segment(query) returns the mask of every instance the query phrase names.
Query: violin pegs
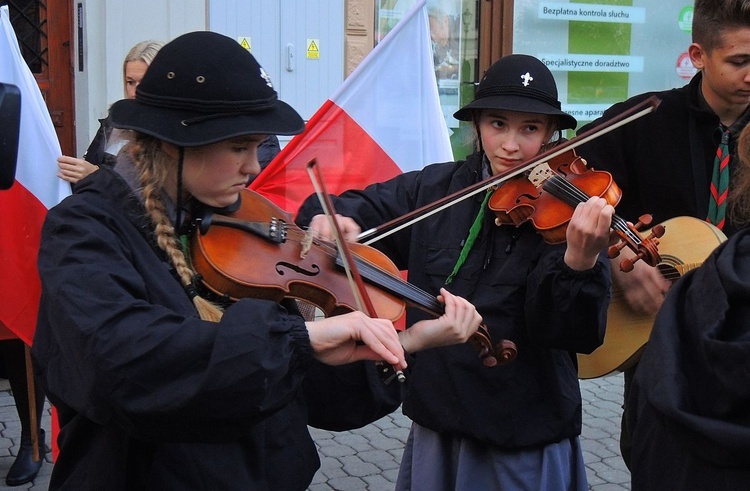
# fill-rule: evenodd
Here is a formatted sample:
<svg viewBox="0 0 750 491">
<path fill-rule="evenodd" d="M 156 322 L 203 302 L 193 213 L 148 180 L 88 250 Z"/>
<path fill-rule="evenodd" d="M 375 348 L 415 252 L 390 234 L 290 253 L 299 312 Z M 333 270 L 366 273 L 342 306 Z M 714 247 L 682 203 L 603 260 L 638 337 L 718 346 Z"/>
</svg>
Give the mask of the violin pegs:
<svg viewBox="0 0 750 491">
<path fill-rule="evenodd" d="M 485 355 L 487 356 L 482 357 L 482 362 L 485 367 L 490 367 L 490 368 L 498 365 L 498 361 L 496 357 L 489 355 Z"/>
<path fill-rule="evenodd" d="M 633 259 L 624 259 L 620 264 L 620 270 L 627 273 L 628 272 L 632 271 L 634 268 L 634 262 L 637 261 L 638 257 L 637 256 Z"/>
<path fill-rule="evenodd" d="M 633 226 L 636 230 L 640 230 L 645 227 L 647 227 L 651 224 L 653 219 L 652 215 L 648 214 L 645 214 L 640 216 L 637 223 Z"/>
<path fill-rule="evenodd" d="M 609 247 L 607 253 L 607 257 L 611 259 L 619 256 L 621 250 L 626 246 L 625 242 L 621 241 Z"/>
<path fill-rule="evenodd" d="M 653 227 L 650 237 L 659 238 L 663 236 L 665 232 L 665 228 L 664 225 L 658 225 Z"/>
</svg>

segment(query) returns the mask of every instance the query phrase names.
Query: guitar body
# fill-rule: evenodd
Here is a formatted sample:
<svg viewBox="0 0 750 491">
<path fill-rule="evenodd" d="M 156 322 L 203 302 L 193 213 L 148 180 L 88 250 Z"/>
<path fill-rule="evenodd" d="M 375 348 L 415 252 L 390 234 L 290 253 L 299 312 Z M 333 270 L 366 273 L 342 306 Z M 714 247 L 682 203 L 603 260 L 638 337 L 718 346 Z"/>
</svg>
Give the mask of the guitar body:
<svg viewBox="0 0 750 491">
<path fill-rule="evenodd" d="M 591 354 L 578 354 L 578 379 L 588 379 L 600 377 L 616 371 L 623 371 L 634 365 L 638 361 L 651 333 L 654 317 L 632 311 L 626 302 L 623 292 L 613 285 L 612 298 L 608 311 L 608 319 L 604 343 Z M 678 279 L 689 270 L 697 268 L 726 237 L 719 229 L 705 221 L 692 217 L 681 216 L 664 221 L 665 233 L 659 240 L 658 250 L 662 260 L 657 266 L 664 277 L 673 282 Z"/>
</svg>

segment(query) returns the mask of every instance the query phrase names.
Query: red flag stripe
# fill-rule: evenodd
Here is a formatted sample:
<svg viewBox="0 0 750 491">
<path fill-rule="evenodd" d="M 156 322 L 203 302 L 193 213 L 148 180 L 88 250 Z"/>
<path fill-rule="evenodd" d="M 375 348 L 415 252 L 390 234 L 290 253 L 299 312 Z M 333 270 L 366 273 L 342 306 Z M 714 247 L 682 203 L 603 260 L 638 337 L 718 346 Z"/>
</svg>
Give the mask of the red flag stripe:
<svg viewBox="0 0 750 491">
<path fill-rule="evenodd" d="M 47 209 L 35 196 L 16 181 L 10 189 L 0 193 L 0 214 L 3 225 L 3 231 L 0 235 L 0 249 L 3 253 L 0 259 L 0 269 L 3 273 L 3 279 L 0 283 L 0 321 L 26 343 L 31 344 L 36 323 L 38 303 L 41 288 L 36 263 L 41 233 L 41 228 Z"/>
<path fill-rule="evenodd" d="M 309 122 L 304 133 L 290 142 L 263 172 L 264 179 L 254 181 L 250 187 L 266 197 L 284 210 L 295 213 L 301 204 L 311 193 L 311 186 L 305 165 L 289 165 L 293 162 L 306 164 L 315 157 L 320 167 L 330 193 L 338 194 L 348 189 L 365 187 L 371 183 L 387 180 L 401 173 L 400 169 L 371 136 L 339 106 L 329 100 L 316 112 Z"/>
<path fill-rule="evenodd" d="M 250 188 L 262 194 L 287 211 L 294 213 L 304 199 L 315 192 L 306 171 L 306 164 L 315 157 L 330 192 L 339 193 L 345 190 L 362 188 L 370 184 L 386 180 L 404 171 L 420 169 L 429 163 L 453 160 L 448 132 L 441 108 L 435 77 L 426 4 L 425 0 L 416 2 L 412 8 L 368 55 L 307 123 L 305 132 L 294 137 L 276 158 L 252 183 Z"/>
</svg>

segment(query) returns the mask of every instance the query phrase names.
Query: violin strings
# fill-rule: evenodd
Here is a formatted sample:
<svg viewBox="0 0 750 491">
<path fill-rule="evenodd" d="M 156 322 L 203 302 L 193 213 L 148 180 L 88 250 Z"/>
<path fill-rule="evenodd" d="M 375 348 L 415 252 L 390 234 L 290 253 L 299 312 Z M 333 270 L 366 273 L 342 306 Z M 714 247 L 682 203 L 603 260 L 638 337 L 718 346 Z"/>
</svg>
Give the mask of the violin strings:
<svg viewBox="0 0 750 491">
<path fill-rule="evenodd" d="M 590 198 L 586 193 L 565 179 L 559 176 L 552 176 L 545 182 L 544 187 L 549 190 L 552 194 L 574 207 L 579 203 L 584 202 Z M 612 216 L 612 228 L 623 233 L 636 244 L 640 245 L 641 241 L 640 237 L 636 234 L 627 226 L 627 222 L 617 215 Z"/>
<path fill-rule="evenodd" d="M 363 259 L 353 252 L 354 259 L 358 269 L 362 277 L 369 280 L 374 284 L 396 295 L 410 300 L 416 304 L 439 312 L 442 308 L 435 298 L 427 292 L 381 268 Z M 339 256 L 338 249 L 330 241 L 322 239 L 314 239 L 324 253 L 335 261 Z M 300 243 L 307 233 L 297 229 L 293 229 L 288 233 L 287 240 L 293 240 Z"/>
</svg>

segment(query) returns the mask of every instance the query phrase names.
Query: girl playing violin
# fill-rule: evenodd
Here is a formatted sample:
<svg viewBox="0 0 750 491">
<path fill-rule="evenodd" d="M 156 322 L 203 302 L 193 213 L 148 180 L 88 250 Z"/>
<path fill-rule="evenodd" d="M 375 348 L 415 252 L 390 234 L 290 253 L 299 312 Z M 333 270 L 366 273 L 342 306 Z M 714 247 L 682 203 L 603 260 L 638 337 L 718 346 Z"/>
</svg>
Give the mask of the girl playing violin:
<svg viewBox="0 0 750 491">
<path fill-rule="evenodd" d="M 303 121 L 291 107 L 278 99 L 268 76 L 249 52 L 230 38 L 206 31 L 182 35 L 159 50 L 133 98 L 115 103 L 111 109 L 112 124 L 135 134 L 113 168 L 103 168 L 82 182 L 78 192 L 47 213 L 39 257 L 42 294 L 33 353 L 49 398 L 58 410 L 60 425 L 59 452 L 49 489 L 306 489 L 320 463 L 306 425 L 336 418 L 340 429 L 360 426 L 387 414 L 400 404 L 399 384 L 384 385 L 372 360 L 381 360 L 399 369 L 406 368 L 403 349 L 392 323 L 357 312 L 306 323 L 292 303 L 243 298 L 221 310 L 204 298 L 184 245 L 189 242 L 191 218 L 208 209 L 234 209 L 249 177 L 260 170 L 255 150 L 268 134 L 290 135 L 303 131 Z M 440 340 L 465 341 L 482 320 L 470 303 L 445 292 L 446 315 L 421 325 Z"/>
<path fill-rule="evenodd" d="M 485 196 L 459 203 L 374 243 L 402 269 L 408 269 L 410 282 L 436 295 L 442 287 L 469 300 L 477 307 L 493 339 L 511 339 L 518 347 L 517 359 L 506 366 L 482 367 L 470 346 L 458 345 L 427 350 L 410 356 L 403 412 L 414 421 L 400 467 L 397 489 L 427 490 L 522 489 L 588 489 L 579 438 L 582 414 L 575 352 L 593 352 L 603 341 L 610 286 L 608 259 L 601 252 L 607 247 L 613 209 L 603 198 L 592 198 L 576 207 L 566 231 L 567 244 L 548 245 L 528 222 L 520 226 L 496 226 Z M 370 229 L 535 157 L 542 149 L 558 143 L 561 130 L 575 127 L 577 120 L 560 110 L 555 82 L 549 70 L 535 57 L 511 54 L 495 63 L 480 82 L 474 101 L 461 108 L 454 117 L 473 122 L 477 137 L 476 152 L 463 161 L 431 165 L 359 191 L 349 191 L 333 199 L 340 227 L 351 240 L 362 230 Z M 313 197 L 302 206 L 297 220 L 324 235 L 330 235 L 328 222 Z M 421 310 L 408 313 L 407 325 L 425 318 Z"/>
</svg>

